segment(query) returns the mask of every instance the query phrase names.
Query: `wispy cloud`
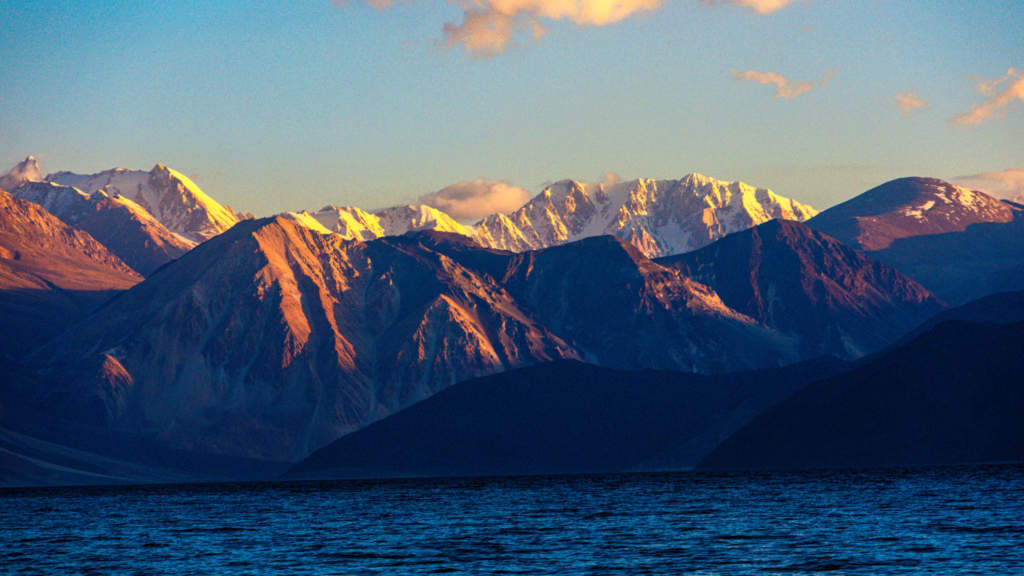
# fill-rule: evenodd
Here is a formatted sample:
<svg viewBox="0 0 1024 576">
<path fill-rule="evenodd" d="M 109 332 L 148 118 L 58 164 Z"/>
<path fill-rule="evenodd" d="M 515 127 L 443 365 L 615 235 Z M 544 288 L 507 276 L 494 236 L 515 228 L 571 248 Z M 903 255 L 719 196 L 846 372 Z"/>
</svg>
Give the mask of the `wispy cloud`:
<svg viewBox="0 0 1024 576">
<path fill-rule="evenodd" d="M 828 70 L 821 80 L 817 82 L 792 83 L 785 76 L 772 72 L 758 72 L 753 70 L 742 72 L 733 69 L 732 74 L 734 78 L 741 81 L 776 85 L 776 98 L 791 99 L 817 88 L 825 85 L 835 73 L 834 69 Z"/>
<path fill-rule="evenodd" d="M 909 90 L 899 93 L 895 96 L 896 106 L 903 112 L 904 118 L 910 115 L 916 110 L 925 111 L 931 107 L 928 103 L 918 98 L 915 90 Z"/>
<path fill-rule="evenodd" d="M 777 11 L 798 0 L 700 0 L 701 3 L 710 6 L 716 6 L 720 4 L 727 4 L 749 8 L 760 15 Z"/>
<path fill-rule="evenodd" d="M 533 196 L 527 191 L 512 185 L 507 181 L 496 181 L 479 178 L 471 182 L 465 180 L 420 197 L 419 202 L 441 210 L 458 220 L 476 220 L 495 213 L 510 213 L 524 205 Z"/>
<path fill-rule="evenodd" d="M 21 184 L 27 181 L 41 181 L 43 176 L 39 166 L 35 158 L 30 156 L 18 163 L 0 178 L 0 189 L 7 191 L 11 191 Z"/>
<path fill-rule="evenodd" d="M 1024 204 L 1024 168 L 1010 168 L 1005 170 L 960 176 L 953 179 L 956 184 L 985 192 L 997 198 L 1010 199 Z"/>
<path fill-rule="evenodd" d="M 966 125 L 977 125 L 991 117 L 1002 117 L 1006 112 L 1005 108 L 1016 100 L 1024 100 L 1024 72 L 1014 68 L 1010 68 L 1005 77 L 988 80 L 980 77 L 974 77 L 976 83 L 976 91 L 988 97 L 982 103 L 973 106 L 967 111 L 957 115 L 950 119 L 949 124 Z M 1001 91 L 999 88 L 1005 84 Z"/>
</svg>

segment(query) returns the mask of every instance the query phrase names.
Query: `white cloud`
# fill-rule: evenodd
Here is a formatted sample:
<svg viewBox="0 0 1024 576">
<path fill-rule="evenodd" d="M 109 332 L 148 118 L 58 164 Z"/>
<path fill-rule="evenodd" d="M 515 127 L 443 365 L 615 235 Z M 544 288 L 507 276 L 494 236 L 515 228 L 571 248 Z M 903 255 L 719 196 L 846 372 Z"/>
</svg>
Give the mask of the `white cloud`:
<svg viewBox="0 0 1024 576">
<path fill-rule="evenodd" d="M 704 5 L 715 6 L 719 4 L 727 4 L 749 8 L 760 15 L 777 11 L 796 1 L 797 0 L 700 0 Z"/>
<path fill-rule="evenodd" d="M 444 24 L 443 43 L 446 47 L 453 47 L 461 44 L 466 51 L 476 57 L 490 57 L 501 53 L 510 45 L 517 34 L 526 33 L 536 40 L 546 33 L 542 20 L 568 20 L 578 25 L 602 26 L 620 21 L 640 11 L 654 10 L 660 6 L 662 0 L 471 0 L 466 2 L 448 0 L 463 9 L 463 22 L 456 24 L 451 22 Z"/>
<path fill-rule="evenodd" d="M 447 22 L 443 28 L 443 38 L 438 44 L 449 48 L 461 46 L 472 56 L 485 58 L 501 54 L 512 44 L 517 35 L 527 35 L 536 40 L 545 34 L 544 21 L 566 20 L 581 26 L 603 26 L 620 21 L 638 12 L 653 10 L 661 6 L 661 0 L 446 0 L 463 11 L 462 22 Z M 362 0 L 379 10 L 392 6 L 396 0 Z M 333 0 L 335 5 L 344 6 L 348 0 Z"/>
<path fill-rule="evenodd" d="M 439 190 L 420 197 L 418 202 L 438 209 L 448 214 L 457 220 L 477 220 L 496 213 L 508 214 L 523 206 L 533 196 L 527 191 L 512 185 L 507 181 L 496 181 L 479 178 L 471 182 L 462 181 Z"/>
<path fill-rule="evenodd" d="M 909 90 L 904 92 L 898 93 L 895 97 L 896 105 L 903 113 L 904 117 L 908 116 L 916 110 L 924 111 L 931 107 L 928 103 L 918 98 L 915 90 Z"/>
<path fill-rule="evenodd" d="M 461 22 L 446 22 L 443 27 L 443 39 L 438 43 L 448 48 L 461 46 L 473 57 L 487 58 L 500 54 L 513 44 L 518 35 L 527 35 L 536 40 L 546 33 L 544 21 L 566 20 L 581 26 L 602 26 L 618 22 L 640 12 L 655 10 L 661 6 L 663 0 L 445 0 L 463 11 Z M 767 14 L 781 9 L 798 0 L 697 0 L 703 4 L 711 6 L 726 4 L 748 8 L 758 14 Z M 399 0 L 362 0 L 379 10 L 389 8 Z M 346 5 L 349 0 L 331 0 L 339 7 Z"/>
<path fill-rule="evenodd" d="M 764 84 L 771 84 L 776 86 L 776 98 L 792 99 L 813 89 L 825 85 L 835 73 L 835 69 L 830 69 L 819 82 L 792 83 L 785 76 L 772 72 L 758 72 L 753 70 L 742 72 L 733 69 L 732 74 L 735 79 L 742 81 Z"/>
<path fill-rule="evenodd" d="M 965 125 L 977 125 L 991 117 L 1002 117 L 1006 111 L 1006 107 L 1016 100 L 1024 100 L 1024 71 L 1013 68 L 1010 68 L 1005 77 L 988 80 L 978 77 L 973 78 L 977 81 L 976 91 L 988 97 L 980 104 L 974 105 L 967 111 L 959 114 L 950 119 L 950 124 Z M 1002 91 L 997 90 L 1003 83 L 1008 83 Z"/>
<path fill-rule="evenodd" d="M 1024 168 L 1011 168 L 1006 170 L 961 176 L 954 178 L 954 182 L 962 186 L 985 192 L 997 198 L 1010 199 L 1024 204 Z"/>
</svg>

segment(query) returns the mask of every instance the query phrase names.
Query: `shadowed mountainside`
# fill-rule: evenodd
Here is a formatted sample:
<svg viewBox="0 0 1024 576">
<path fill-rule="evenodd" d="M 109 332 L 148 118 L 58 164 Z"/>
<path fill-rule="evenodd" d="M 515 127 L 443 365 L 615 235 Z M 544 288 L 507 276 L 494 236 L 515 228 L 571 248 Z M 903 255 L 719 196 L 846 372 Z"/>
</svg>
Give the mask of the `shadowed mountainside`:
<svg viewBox="0 0 1024 576">
<path fill-rule="evenodd" d="M 711 376 L 655 370 L 623 371 L 569 361 L 553 362 L 462 382 L 418 404 L 338 440 L 315 453 L 289 471 L 285 478 L 378 477 L 578 473 L 657 469 L 679 469 L 693 466 L 716 444 L 768 406 L 778 402 L 813 379 L 841 372 L 849 366 L 838 360 L 825 358 L 779 369 Z"/>
<path fill-rule="evenodd" d="M 71 228 L 34 203 L 16 198 L 0 189 L 0 319 L 3 329 L 0 333 L 0 347 L 6 357 L 17 358 L 61 332 L 72 323 L 82 319 L 114 295 L 140 282 L 142 278 L 88 234 Z"/>
<path fill-rule="evenodd" d="M 807 358 L 822 354 L 854 359 L 890 343 L 945 307 L 935 296 L 891 267 L 871 259 L 831 238 L 793 221 L 773 220 L 756 227 L 732 234 L 705 248 L 686 254 L 658 259 L 658 264 L 679 270 L 682 274 L 714 289 L 726 305 L 761 322 L 782 333 L 796 337 L 800 341 L 801 356 Z"/>
<path fill-rule="evenodd" d="M 720 445 L 700 465 L 701 469 L 914 465 L 983 462 L 1024 461 L 1024 355 L 1020 354 L 1024 335 L 1024 322 L 1001 325 L 946 321 L 874 361 L 842 375 L 811 384 L 756 419 Z"/>
</svg>

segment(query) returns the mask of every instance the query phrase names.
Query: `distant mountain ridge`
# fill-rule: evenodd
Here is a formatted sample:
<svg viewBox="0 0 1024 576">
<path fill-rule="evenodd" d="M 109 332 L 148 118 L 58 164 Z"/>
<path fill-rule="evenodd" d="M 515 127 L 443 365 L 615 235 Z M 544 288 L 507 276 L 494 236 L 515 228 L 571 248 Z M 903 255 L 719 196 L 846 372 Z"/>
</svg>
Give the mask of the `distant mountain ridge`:
<svg viewBox="0 0 1024 576">
<path fill-rule="evenodd" d="M 322 233 L 335 233 L 343 238 L 364 241 L 428 229 L 461 234 L 486 247 L 519 252 L 555 246 L 593 236 L 610 235 L 626 240 L 650 258 L 692 251 L 732 233 L 775 219 L 807 220 L 818 213 L 812 207 L 739 182 L 723 182 L 694 172 L 678 180 L 641 179 L 625 182 L 597 184 L 567 180 L 554 183 L 510 215 L 494 214 L 473 225 L 462 224 L 440 210 L 424 205 L 395 206 L 371 213 L 358 208 L 329 205 L 318 211 L 285 212 L 280 215 Z M 31 156 L 4 176 L 4 181 L 15 187 L 26 181 L 40 180 L 75 189 L 92 198 L 98 193 L 140 208 L 187 244 L 205 241 L 251 215 L 236 214 L 204 193 L 184 175 L 159 163 L 150 172 L 117 168 L 89 175 L 60 171 L 43 178 L 37 162 Z M 149 243 L 177 254 L 182 249 L 151 233 L 154 238 Z M 158 267 L 159 256 L 148 254 L 139 265 L 147 272 Z M 50 200 L 46 205 L 68 218 L 67 209 Z M 41 187 L 36 186 L 34 201 L 43 202 Z"/>
<path fill-rule="evenodd" d="M 590 184 L 567 180 L 553 184 L 512 214 L 489 216 L 476 225 L 478 237 L 483 245 L 517 252 L 553 246 L 597 235 L 612 235 L 631 243 L 651 258 L 688 252 L 702 247 L 729 234 L 778 218 L 804 221 L 818 214 L 816 210 L 798 202 L 778 196 L 768 189 L 752 187 L 740 182 L 723 182 L 694 172 L 678 180 L 653 180 L 643 179 L 613 184 Z"/>
<path fill-rule="evenodd" d="M 1001 271 L 1024 264 L 1024 210 L 1012 203 L 1001 201 L 981 192 L 969 190 L 937 179 L 911 177 L 890 181 L 829 209 L 808 221 L 809 226 L 896 268 L 952 304 L 962 304 L 965 297 L 978 297 L 986 295 L 983 284 L 991 286 L 991 290 L 1023 289 L 1004 279 L 1021 278 L 1020 273 L 1003 275 Z"/>
<path fill-rule="evenodd" d="M 427 229 L 461 234 L 472 238 L 481 246 L 517 252 L 542 249 L 601 235 L 611 235 L 631 243 L 649 258 L 687 252 L 704 246 L 733 232 L 740 231 L 773 219 L 807 220 L 817 213 L 812 207 L 778 196 L 765 188 L 755 188 L 739 182 L 722 182 L 700 174 L 690 174 L 679 180 L 637 180 L 612 184 L 595 184 L 564 180 L 550 186 L 513 213 L 492 215 L 471 226 L 461 224 L 439 210 L 426 206 L 396 206 L 372 214 L 356 208 L 328 206 L 317 212 L 286 213 L 282 215 L 314 229 L 333 232 L 350 239 L 367 240 Z"/>
<path fill-rule="evenodd" d="M 341 207 L 329 205 L 314 213 L 307 212 L 285 213 L 282 216 L 312 229 L 324 232 L 333 232 L 346 239 L 366 241 L 384 237 L 401 235 L 412 231 L 431 230 L 456 233 L 464 236 L 476 238 L 476 233 L 473 228 L 462 225 L 443 212 L 425 205 L 410 205 L 391 207 L 371 214 L 355 207 Z"/>
</svg>

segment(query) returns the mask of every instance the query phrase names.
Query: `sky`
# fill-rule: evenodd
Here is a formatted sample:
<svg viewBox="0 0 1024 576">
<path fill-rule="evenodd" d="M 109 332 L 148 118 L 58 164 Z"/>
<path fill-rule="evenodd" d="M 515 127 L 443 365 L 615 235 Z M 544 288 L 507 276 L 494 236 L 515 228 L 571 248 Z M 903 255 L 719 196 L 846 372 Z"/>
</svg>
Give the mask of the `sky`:
<svg viewBox="0 0 1024 576">
<path fill-rule="evenodd" d="M 159 162 L 188 175 L 215 200 L 259 216 L 338 205 L 372 209 L 412 202 L 442 204 L 465 220 L 491 209 L 506 211 L 558 180 L 675 179 L 695 171 L 723 180 L 739 180 L 824 209 L 896 177 L 933 176 L 1009 197 L 1024 192 L 1024 9 L 1019 0 L 520 0 L 281 0 L 40 1 L 0 1 L 4 33 L 0 37 L 0 161 L 8 167 L 33 154 L 46 172 L 92 173 L 115 167 L 149 170 Z"/>
</svg>

